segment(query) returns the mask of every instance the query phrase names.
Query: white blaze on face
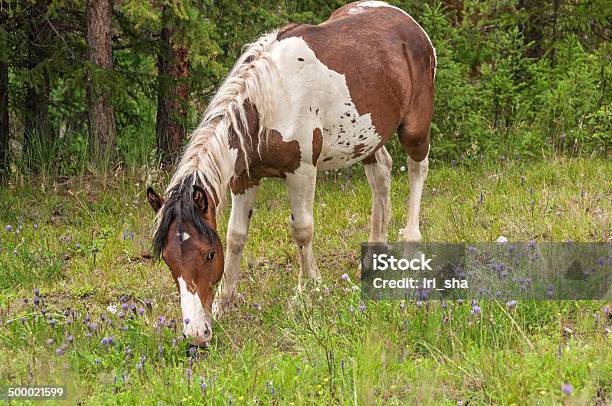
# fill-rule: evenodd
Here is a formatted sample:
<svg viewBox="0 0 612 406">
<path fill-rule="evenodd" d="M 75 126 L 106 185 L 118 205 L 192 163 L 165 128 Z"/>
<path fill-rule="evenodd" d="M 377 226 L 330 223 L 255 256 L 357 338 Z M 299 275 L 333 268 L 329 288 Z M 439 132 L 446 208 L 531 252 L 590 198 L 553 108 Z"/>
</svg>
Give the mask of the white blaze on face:
<svg viewBox="0 0 612 406">
<path fill-rule="evenodd" d="M 200 345 L 210 340 L 211 330 L 212 326 L 210 316 L 205 312 L 201 301 L 197 291 L 192 293 L 187 287 L 185 280 L 181 276 L 178 279 L 180 294 L 180 300 L 183 316 L 183 332 L 188 338 L 192 339 L 193 344 Z"/>
</svg>

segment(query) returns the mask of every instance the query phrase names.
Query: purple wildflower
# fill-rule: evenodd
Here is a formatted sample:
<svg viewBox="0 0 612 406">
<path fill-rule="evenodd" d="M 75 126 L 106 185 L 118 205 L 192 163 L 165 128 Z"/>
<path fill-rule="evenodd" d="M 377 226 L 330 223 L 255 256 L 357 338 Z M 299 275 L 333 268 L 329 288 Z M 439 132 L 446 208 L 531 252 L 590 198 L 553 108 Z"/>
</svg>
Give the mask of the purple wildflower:
<svg viewBox="0 0 612 406">
<path fill-rule="evenodd" d="M 34 288 L 33 291 L 34 294 L 37 298 L 40 294 L 40 292 L 38 288 Z"/>
<path fill-rule="evenodd" d="M 359 309 L 361 312 L 365 312 L 367 308 L 365 304 L 366 303 L 361 302 L 359 308 Z"/>
<path fill-rule="evenodd" d="M 120 319 L 124 318 L 125 314 L 121 311 L 120 310 L 117 314 L 117 315 Z"/>
<path fill-rule="evenodd" d="M 74 338 L 72 335 L 69 335 L 67 338 L 68 342 L 71 343 L 73 342 Z"/>
<path fill-rule="evenodd" d="M 149 299 L 145 299 L 144 301 L 144 305 L 146 306 L 150 306 L 149 307 L 153 304 L 152 303 Z"/>
<path fill-rule="evenodd" d="M 75 246 L 76 249 L 80 249 L 81 248 L 81 244 L 80 243 L 76 243 Z"/>
<path fill-rule="evenodd" d="M 518 301 L 516 300 L 512 300 L 508 302 L 507 303 L 507 307 L 510 308 L 514 308 L 518 303 Z"/>
<path fill-rule="evenodd" d="M 33 299 L 33 304 L 37 306 L 38 304 L 39 306 L 40 300 L 38 297 L 36 297 L 34 298 Z"/>
<path fill-rule="evenodd" d="M 64 354 L 64 350 L 63 348 L 60 348 L 56 349 L 56 355 L 59 356 L 60 356 Z"/>
<path fill-rule="evenodd" d="M 571 384 L 567 384 L 567 383 L 562 385 L 561 390 L 564 394 L 568 395 L 572 394 L 573 390 L 573 386 Z"/>
<path fill-rule="evenodd" d="M 344 273 L 343 275 L 342 273 L 341 279 L 347 281 L 351 280 L 350 279 L 348 274 Z"/>
<path fill-rule="evenodd" d="M 87 323 L 89 323 L 91 320 L 91 318 L 89 314 L 86 314 L 85 319 L 84 317 L 84 322 Z"/>
<path fill-rule="evenodd" d="M 399 307 L 402 312 L 405 308 L 405 303 L 400 303 Z"/>
<path fill-rule="evenodd" d="M 137 370 L 141 370 L 142 366 L 142 363 L 138 362 L 137 364 L 136 362 L 136 368 Z"/>
<path fill-rule="evenodd" d="M 138 314 L 141 316 L 144 314 L 145 310 L 144 308 L 139 308 L 138 310 Z"/>
<path fill-rule="evenodd" d="M 47 341 L 48 346 L 49 345 L 52 345 L 54 343 L 54 339 L 53 338 L 49 338 Z"/>
<path fill-rule="evenodd" d="M 53 328 L 55 327 L 56 321 L 53 319 L 52 318 L 49 322 L 50 326 Z"/>
<path fill-rule="evenodd" d="M 12 227 L 10 224 L 8 225 L 6 225 L 5 229 L 7 232 L 11 232 L 13 228 Z"/>
<path fill-rule="evenodd" d="M 134 232 L 132 232 L 134 231 L 130 232 L 129 237 L 130 240 L 134 240 Z"/>
<path fill-rule="evenodd" d="M 442 308 L 447 309 L 448 307 L 448 303 L 444 302 L 442 304 Z"/>
<path fill-rule="evenodd" d="M 474 314 L 480 314 L 481 310 L 481 309 L 478 305 L 474 305 L 476 306 L 473 306 L 471 313 Z"/>
<path fill-rule="evenodd" d="M 189 318 L 186 318 L 183 320 L 185 325 L 188 325 L 190 322 Z"/>
</svg>

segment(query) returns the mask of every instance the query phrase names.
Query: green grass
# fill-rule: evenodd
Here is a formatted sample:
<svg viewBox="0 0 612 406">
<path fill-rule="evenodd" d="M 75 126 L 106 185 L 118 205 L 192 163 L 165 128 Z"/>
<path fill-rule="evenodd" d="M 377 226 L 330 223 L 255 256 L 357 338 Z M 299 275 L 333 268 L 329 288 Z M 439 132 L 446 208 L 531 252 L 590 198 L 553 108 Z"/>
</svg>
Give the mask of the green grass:
<svg viewBox="0 0 612 406">
<path fill-rule="evenodd" d="M 471 314 L 469 304 L 413 303 L 365 302 L 365 311 L 359 310 L 361 295 L 352 286 L 358 279 L 358 244 L 367 240 L 371 193 L 360 168 L 320 175 L 315 207 L 315 254 L 324 279 L 321 286 L 293 300 L 298 270 L 296 249 L 286 228 L 289 213 L 284 183 L 274 180 L 263 181 L 243 261 L 243 274 L 239 287 L 245 301 L 235 312 L 215 323 L 211 347 L 190 356 L 179 326 L 155 328 L 160 316 L 181 321 L 177 292 L 167 268 L 149 257 L 153 214 L 144 197 L 145 185 L 165 186 L 166 174 L 146 170 L 118 174 L 106 178 L 14 181 L 0 192 L 0 384 L 67 384 L 69 403 L 102 404 L 169 404 L 264 403 L 287 404 L 457 404 L 458 400 L 472 404 L 610 404 L 612 376 L 610 337 L 603 330 L 611 325 L 602 301 L 523 301 L 513 310 L 495 301 L 482 301 L 480 314 Z M 425 242 L 495 241 L 501 234 L 514 241 L 610 241 L 612 204 L 609 178 L 612 168 L 610 160 L 562 159 L 536 163 L 492 162 L 456 167 L 435 164 L 430 170 L 422 205 L 422 231 Z M 396 162 L 393 174 L 391 240 L 396 240 L 405 218 L 406 176 Z M 134 319 L 121 319 L 107 311 L 108 304 L 119 304 L 122 296 L 127 303 L 146 310 L 142 317 L 127 309 Z M 90 338 L 83 319 L 88 313 L 98 326 Z M 55 355 L 70 334 L 75 338 L 62 355 Z M 43 304 L 32 305 L 34 287 L 40 289 Z M 40 314 L 43 306 L 56 322 L 55 328 Z M 562 394 L 561 386 L 567 382 L 574 387 L 571 395 Z M 135 367 L 143 354 L 147 357 L 142 370 Z M 101 339 L 112 335 L 112 345 L 102 345 Z M 100 320 L 102 313 L 112 320 L 112 326 Z M 353 282 L 339 279 L 346 272 Z"/>
</svg>

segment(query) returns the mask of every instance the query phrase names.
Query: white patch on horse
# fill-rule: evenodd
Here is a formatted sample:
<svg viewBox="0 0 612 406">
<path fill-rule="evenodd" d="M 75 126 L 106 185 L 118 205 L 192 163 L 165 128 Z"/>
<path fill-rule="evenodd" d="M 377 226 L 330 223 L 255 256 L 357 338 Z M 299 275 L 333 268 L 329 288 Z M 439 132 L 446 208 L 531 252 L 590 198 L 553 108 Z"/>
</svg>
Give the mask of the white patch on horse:
<svg viewBox="0 0 612 406">
<path fill-rule="evenodd" d="M 182 233 L 177 233 L 177 236 L 179 236 L 181 241 L 183 242 L 187 240 L 191 237 L 188 233 L 184 232 Z"/>
<path fill-rule="evenodd" d="M 183 327 L 183 333 L 194 341 L 194 344 L 198 345 L 211 338 L 205 336 L 210 334 L 211 324 L 210 316 L 205 312 L 197 291 L 192 292 L 189 290 L 185 281 L 181 276 L 178 279 L 180 295 L 180 302 L 184 320 Z"/>
<path fill-rule="evenodd" d="M 365 1 L 356 5 L 356 7 L 351 8 L 349 11 L 350 14 L 355 14 L 363 11 L 364 7 L 374 8 L 381 7 L 387 7 L 392 8 L 401 12 L 407 16 L 422 30 L 429 42 L 433 50 L 434 60 L 434 78 L 435 76 L 437 61 L 436 51 L 428 34 L 416 20 L 409 14 L 405 11 L 398 7 L 390 5 L 383 1 L 369 0 L 371 1 Z"/>
<path fill-rule="evenodd" d="M 369 155 L 379 144 L 381 139 L 373 125 L 370 112 L 360 116 L 353 102 L 344 75 L 330 69 L 318 59 L 313 51 L 302 38 L 291 37 L 279 41 L 270 51 L 280 73 L 282 90 L 276 95 L 277 110 L 270 122 L 271 128 L 277 130 L 282 136 L 284 141 L 297 140 L 300 146 L 301 160 L 308 163 L 312 153 L 313 130 L 317 128 L 321 129 L 323 141 L 321 151 L 316 164 L 318 170 L 326 170 L 349 166 Z"/>
</svg>

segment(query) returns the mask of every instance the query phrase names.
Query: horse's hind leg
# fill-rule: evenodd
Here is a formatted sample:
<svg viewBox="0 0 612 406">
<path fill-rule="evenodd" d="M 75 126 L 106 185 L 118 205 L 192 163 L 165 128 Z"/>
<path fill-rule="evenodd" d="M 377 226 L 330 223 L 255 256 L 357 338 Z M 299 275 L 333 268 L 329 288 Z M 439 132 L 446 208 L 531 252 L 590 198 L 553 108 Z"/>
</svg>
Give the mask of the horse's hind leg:
<svg viewBox="0 0 612 406">
<path fill-rule="evenodd" d="M 421 240 L 421 235 L 419 225 L 419 216 L 422 192 L 428 171 L 429 134 L 432 112 L 431 100 L 425 106 L 421 105 L 414 109 L 415 113 L 410 114 L 403 120 L 402 124 L 398 130 L 399 139 L 404 149 L 408 156 L 407 160 L 407 164 L 410 188 L 410 194 L 407 206 L 407 219 L 405 228 L 399 232 L 403 240 L 407 242 L 417 242 Z"/>
<path fill-rule="evenodd" d="M 372 206 L 369 242 L 387 242 L 387 234 L 391 208 L 390 203 L 390 187 L 391 179 L 392 159 L 384 146 L 372 155 L 364 160 L 364 168 L 367 179 L 372 191 Z"/>
<path fill-rule="evenodd" d="M 299 254 L 300 270 L 298 288 L 299 292 L 304 288 L 307 278 L 320 279 L 320 274 L 315 261 L 312 249 L 313 233 L 313 205 L 316 182 L 316 167 L 310 164 L 302 163 L 300 167 L 292 173 L 287 173 L 286 178 L 291 210 L 291 214 L 289 222 L 292 236 L 296 242 Z"/>
<path fill-rule="evenodd" d="M 224 272 L 219 289 L 217 300 L 216 311 L 217 315 L 221 315 L 224 310 L 227 310 L 232 301 L 235 299 L 236 290 L 236 286 L 240 276 L 240 264 L 243 251 L 246 241 L 253 207 L 255 203 L 258 185 L 252 185 L 241 193 L 236 194 L 232 192 L 232 205 L 230 217 L 228 224 L 227 236 L 226 241 L 227 247 L 225 255 Z"/>
</svg>

